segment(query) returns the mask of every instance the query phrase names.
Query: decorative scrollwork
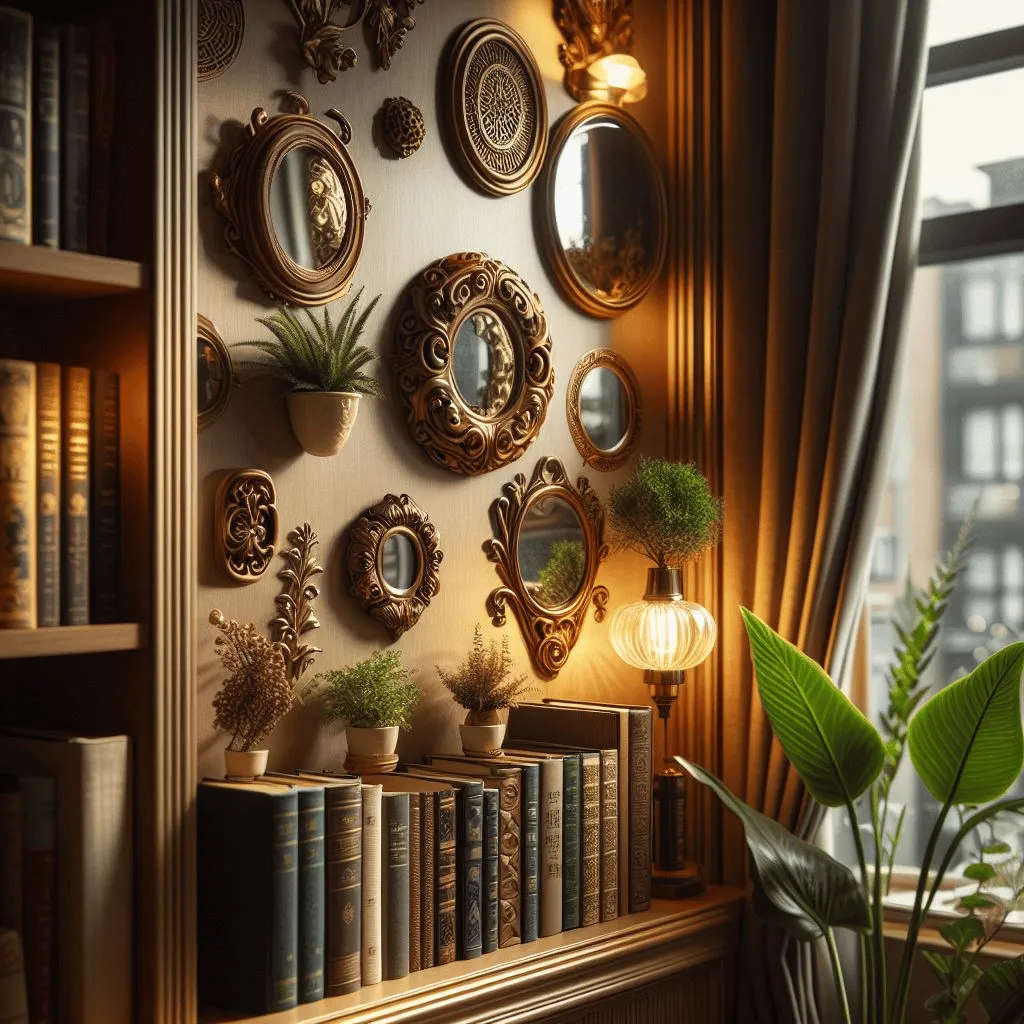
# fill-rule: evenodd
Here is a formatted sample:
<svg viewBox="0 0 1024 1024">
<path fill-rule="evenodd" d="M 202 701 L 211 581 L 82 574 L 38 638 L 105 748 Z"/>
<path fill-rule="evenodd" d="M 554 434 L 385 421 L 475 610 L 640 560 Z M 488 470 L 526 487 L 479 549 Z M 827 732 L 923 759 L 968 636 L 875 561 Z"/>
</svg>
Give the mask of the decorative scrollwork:
<svg viewBox="0 0 1024 1024">
<path fill-rule="evenodd" d="M 487 609 L 495 626 L 505 625 L 507 606 L 511 608 L 519 624 L 536 670 L 542 678 L 553 679 L 563 667 L 581 632 L 589 605 L 594 604 L 596 621 L 603 621 L 609 594 L 607 588 L 594 582 L 598 568 L 610 550 L 604 539 L 604 512 L 598 497 L 585 477 L 580 477 L 574 489 L 559 459 L 548 457 L 538 463 L 528 486 L 524 474 L 518 474 L 502 488 L 502 495 L 491 505 L 496 536 L 485 543 L 485 550 L 503 584 L 488 596 Z M 542 500 L 551 497 L 560 498 L 576 513 L 584 535 L 583 578 L 573 598 L 554 610 L 542 605 L 524 581 L 519 556 L 519 540 L 525 518 L 533 506 Z"/>
<path fill-rule="evenodd" d="M 519 459 L 540 431 L 554 388 L 550 338 L 540 299 L 512 269 L 482 253 L 463 253 L 447 256 L 425 269 L 410 285 L 398 323 L 394 364 L 411 434 L 437 464 L 458 474 L 479 475 Z M 496 414 L 485 396 L 485 409 L 461 394 L 455 379 L 454 356 L 456 336 L 463 323 L 482 311 L 500 319 L 510 340 L 514 356 L 513 386 L 507 402 Z"/>
<path fill-rule="evenodd" d="M 219 485 L 215 505 L 217 517 L 216 532 L 218 553 L 225 570 L 235 581 L 245 584 L 253 583 L 265 573 L 273 558 L 278 532 L 278 515 L 275 503 L 276 495 L 272 478 L 265 472 L 254 469 L 235 470 L 226 474 Z"/>
<path fill-rule="evenodd" d="M 298 24 L 300 44 L 306 62 L 315 70 L 318 81 L 322 84 L 335 81 L 339 73 L 351 68 L 358 62 L 355 50 L 344 44 L 343 35 L 349 26 L 337 26 L 330 21 L 339 0 L 288 0 L 289 6 Z"/>
<path fill-rule="evenodd" d="M 274 599 L 278 614 L 269 624 L 274 641 L 283 653 L 287 676 L 295 685 L 314 660 L 314 655 L 323 652 L 321 648 L 300 641 L 303 636 L 320 625 L 312 610 L 312 603 L 319 595 L 319 588 L 312 580 L 324 570 L 316 561 L 315 550 L 319 542 L 310 524 L 305 523 L 300 527 L 290 532 L 287 538 L 294 546 L 280 553 L 288 565 L 277 574 L 284 584 L 283 591 Z"/>
<path fill-rule="evenodd" d="M 416 4 L 422 4 L 425 0 L 367 0 L 365 18 L 374 36 L 379 66 L 385 70 L 389 70 L 394 53 L 403 46 L 406 34 L 414 28 L 416 23 L 410 12 Z"/>
<path fill-rule="evenodd" d="M 244 34 L 244 9 L 242 0 L 200 0 L 198 7 L 197 51 L 198 59 L 198 80 L 202 82 L 217 77 L 229 68 L 239 54 Z"/>
<path fill-rule="evenodd" d="M 592 99 L 583 86 L 586 69 L 601 57 L 615 53 L 627 53 L 632 47 L 634 35 L 632 25 L 632 0 L 556 0 L 555 21 L 565 40 L 558 48 L 559 59 L 566 71 L 566 87 L 576 100 Z"/>
<path fill-rule="evenodd" d="M 396 639 L 413 626 L 440 588 L 439 569 L 443 557 L 437 529 L 409 495 L 387 494 L 384 499 L 364 512 L 351 528 L 347 556 L 351 593 L 366 611 L 385 625 Z M 399 588 L 388 581 L 384 560 L 387 542 L 395 535 L 401 535 L 410 543 L 416 562 L 409 586 Z"/>
<path fill-rule="evenodd" d="M 642 402 L 639 384 L 631 367 L 619 354 L 610 349 L 602 348 L 589 351 L 580 358 L 571 375 L 566 398 L 567 419 L 573 441 L 587 465 L 602 471 L 610 471 L 618 468 L 629 459 L 642 427 Z M 590 435 L 584 423 L 582 385 L 592 370 L 605 368 L 616 376 L 625 398 L 625 425 L 620 439 L 610 449 L 600 448 Z"/>
</svg>

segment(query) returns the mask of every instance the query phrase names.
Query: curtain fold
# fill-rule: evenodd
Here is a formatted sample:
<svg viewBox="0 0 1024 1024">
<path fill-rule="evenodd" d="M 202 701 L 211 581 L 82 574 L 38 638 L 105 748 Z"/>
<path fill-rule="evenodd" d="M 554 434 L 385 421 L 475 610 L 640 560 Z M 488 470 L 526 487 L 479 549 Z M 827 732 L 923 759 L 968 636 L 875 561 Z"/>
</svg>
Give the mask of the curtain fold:
<svg viewBox="0 0 1024 1024">
<path fill-rule="evenodd" d="M 724 0 L 722 7 L 722 379 L 724 422 L 721 469 L 727 517 L 722 548 L 721 695 L 721 777 L 733 791 L 792 830 L 812 837 L 821 821 L 772 734 L 756 692 L 739 605 L 748 606 L 841 680 L 852 643 L 890 452 L 904 351 L 902 339 L 917 244 L 916 140 L 926 60 L 927 0 Z M 809 953 L 750 919 L 746 926 L 740 1020 L 747 1022 L 818 1021 Z M 747 858 L 739 825 L 727 814 L 722 822 L 723 878 L 729 884 L 746 882 Z"/>
</svg>

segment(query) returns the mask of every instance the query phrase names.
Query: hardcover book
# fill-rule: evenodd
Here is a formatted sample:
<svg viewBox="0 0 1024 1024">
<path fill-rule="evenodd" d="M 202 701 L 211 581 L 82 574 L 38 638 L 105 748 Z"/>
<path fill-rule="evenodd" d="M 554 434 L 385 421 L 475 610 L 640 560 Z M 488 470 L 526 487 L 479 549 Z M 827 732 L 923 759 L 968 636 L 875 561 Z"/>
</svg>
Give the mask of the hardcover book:
<svg viewBox="0 0 1024 1024">
<path fill-rule="evenodd" d="M 385 981 L 406 977 L 409 973 L 410 934 L 409 930 L 410 910 L 409 896 L 410 858 L 409 823 L 411 797 L 415 794 L 384 791 L 382 799 L 382 897 L 383 904 L 382 947 L 383 977 Z"/>
<path fill-rule="evenodd" d="M 580 923 L 583 927 L 599 923 L 600 918 L 601 863 L 601 754 L 597 752 L 581 752 L 581 868 Z"/>
<path fill-rule="evenodd" d="M 499 795 L 497 790 L 485 785 L 483 792 L 484 841 L 483 846 L 483 891 L 482 900 L 483 912 L 482 949 L 483 953 L 494 952 L 499 946 Z"/>
<path fill-rule="evenodd" d="M 84 252 L 88 251 L 89 236 L 90 92 L 90 63 L 88 30 L 82 25 L 67 23 L 62 26 L 60 93 L 60 150 L 61 172 L 60 235 L 62 249 Z"/>
<path fill-rule="evenodd" d="M 600 805 L 601 811 L 601 922 L 608 921 L 619 917 L 620 907 L 619 884 L 620 880 L 619 845 L 620 815 L 618 805 L 618 791 L 619 775 L 617 751 L 610 749 L 601 753 Z"/>
<path fill-rule="evenodd" d="M 0 239 L 27 244 L 31 242 L 31 175 L 30 170 L 31 136 L 32 18 L 30 14 L 5 6 L 0 9 L 0 127 Z"/>
<path fill-rule="evenodd" d="M 120 437 L 119 379 L 117 374 L 106 371 L 93 371 L 92 378 L 90 455 L 91 460 L 90 479 L 90 621 L 96 623 L 110 623 L 118 621 L 120 617 L 121 535 Z"/>
<path fill-rule="evenodd" d="M 35 27 L 32 159 L 33 244 L 55 248 L 59 246 L 60 172 L 60 120 L 59 89 L 60 67 L 60 34 L 56 24 L 37 20 Z"/>
<path fill-rule="evenodd" d="M 111 191 L 115 116 L 116 66 L 116 44 L 110 11 L 93 12 L 89 21 L 90 53 L 89 139 L 89 197 L 88 202 L 89 252 L 106 255 L 109 250 Z"/>
<path fill-rule="evenodd" d="M 435 940 L 436 960 L 439 965 L 449 963 L 456 959 L 456 843 L 455 792 L 451 790 L 437 794 L 436 840 L 437 844 L 436 885 L 436 931 Z"/>
<path fill-rule="evenodd" d="M 422 857 L 421 794 L 411 792 L 409 807 L 409 844 L 410 848 L 408 903 L 409 945 L 409 973 L 421 970 L 422 964 L 420 921 L 420 908 L 422 904 L 421 871 Z"/>
<path fill-rule="evenodd" d="M 60 611 L 61 433 L 61 367 L 50 362 L 36 365 L 37 385 L 37 492 L 36 499 L 38 624 L 42 627 L 60 626 Z"/>
<path fill-rule="evenodd" d="M 84 625 L 89 623 L 90 569 L 90 448 L 91 382 L 89 369 L 73 367 L 62 367 L 62 430 L 63 442 L 61 488 L 62 515 L 61 528 L 61 625 Z"/>
<path fill-rule="evenodd" d="M 381 884 L 382 862 L 381 858 L 382 842 L 381 815 L 382 805 L 382 786 L 363 782 L 362 789 L 362 954 L 361 959 L 362 985 L 379 984 L 382 979 L 382 959 L 381 954 L 382 932 Z"/>
<path fill-rule="evenodd" d="M 3 529 L 0 533 L 0 628 L 35 628 L 37 623 L 36 537 L 35 530 L 36 475 L 36 368 L 33 363 L 10 359 L 0 359 L 0 506 L 3 510 Z"/>
</svg>

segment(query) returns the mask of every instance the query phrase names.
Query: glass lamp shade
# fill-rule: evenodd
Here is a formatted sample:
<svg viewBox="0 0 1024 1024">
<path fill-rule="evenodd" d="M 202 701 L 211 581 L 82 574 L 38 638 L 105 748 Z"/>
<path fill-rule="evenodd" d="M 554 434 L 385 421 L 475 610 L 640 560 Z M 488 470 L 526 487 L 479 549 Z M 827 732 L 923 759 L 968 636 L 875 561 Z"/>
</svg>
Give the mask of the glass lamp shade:
<svg viewBox="0 0 1024 1024">
<path fill-rule="evenodd" d="M 601 95 L 609 102 L 621 104 L 639 101 L 645 97 L 647 92 L 647 76 L 640 64 L 633 56 L 613 53 L 601 57 L 587 68 L 590 92 L 596 96 Z"/>
</svg>

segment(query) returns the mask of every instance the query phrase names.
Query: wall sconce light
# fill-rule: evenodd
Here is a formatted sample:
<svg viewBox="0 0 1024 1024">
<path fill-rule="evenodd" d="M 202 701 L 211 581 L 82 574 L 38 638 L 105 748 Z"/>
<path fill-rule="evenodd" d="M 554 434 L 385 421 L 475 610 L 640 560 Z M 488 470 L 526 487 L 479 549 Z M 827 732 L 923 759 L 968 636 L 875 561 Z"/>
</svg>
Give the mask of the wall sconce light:
<svg viewBox="0 0 1024 1024">
<path fill-rule="evenodd" d="M 643 99 L 647 91 L 647 76 L 638 61 L 628 53 L 633 41 L 631 0 L 556 0 L 555 20 L 566 41 L 559 46 L 559 58 L 566 70 L 565 85 L 568 92 L 578 101 L 597 100 L 619 104 L 634 102 Z"/>
</svg>

